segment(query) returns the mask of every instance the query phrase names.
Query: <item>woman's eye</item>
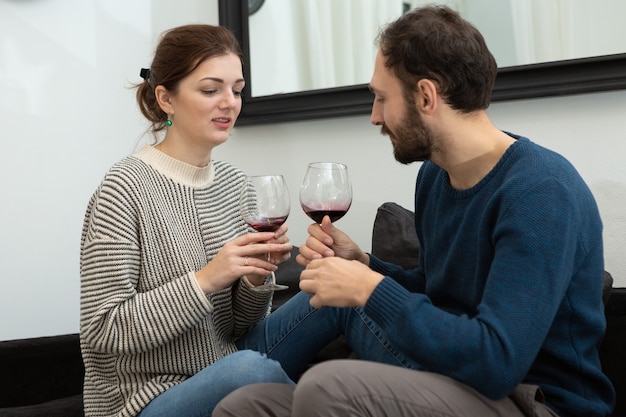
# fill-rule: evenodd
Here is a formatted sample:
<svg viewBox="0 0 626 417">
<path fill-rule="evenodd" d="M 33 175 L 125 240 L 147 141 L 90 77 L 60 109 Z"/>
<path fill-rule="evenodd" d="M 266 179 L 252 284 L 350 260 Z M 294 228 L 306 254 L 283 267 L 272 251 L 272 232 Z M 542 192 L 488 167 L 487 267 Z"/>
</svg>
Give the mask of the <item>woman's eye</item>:
<svg viewBox="0 0 626 417">
<path fill-rule="evenodd" d="M 234 90 L 233 93 L 235 97 L 241 97 L 242 95 L 242 91 L 238 91 Z"/>
<path fill-rule="evenodd" d="M 216 93 L 218 91 L 216 90 L 202 90 L 202 92 L 203 94 L 212 95 Z"/>
</svg>

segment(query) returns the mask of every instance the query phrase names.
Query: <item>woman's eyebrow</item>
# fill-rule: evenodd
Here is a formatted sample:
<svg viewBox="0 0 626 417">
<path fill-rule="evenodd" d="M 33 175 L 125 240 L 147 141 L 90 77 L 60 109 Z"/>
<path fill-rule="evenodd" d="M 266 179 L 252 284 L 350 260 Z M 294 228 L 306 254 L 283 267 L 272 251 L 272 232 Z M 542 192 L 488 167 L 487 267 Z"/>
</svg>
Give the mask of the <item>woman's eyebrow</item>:
<svg viewBox="0 0 626 417">
<path fill-rule="evenodd" d="M 199 81 L 211 80 L 217 82 L 222 83 L 226 82 L 223 79 L 215 77 L 206 77 L 202 79 Z M 241 79 L 237 79 L 234 84 L 238 84 L 246 81 L 242 78 Z"/>
</svg>

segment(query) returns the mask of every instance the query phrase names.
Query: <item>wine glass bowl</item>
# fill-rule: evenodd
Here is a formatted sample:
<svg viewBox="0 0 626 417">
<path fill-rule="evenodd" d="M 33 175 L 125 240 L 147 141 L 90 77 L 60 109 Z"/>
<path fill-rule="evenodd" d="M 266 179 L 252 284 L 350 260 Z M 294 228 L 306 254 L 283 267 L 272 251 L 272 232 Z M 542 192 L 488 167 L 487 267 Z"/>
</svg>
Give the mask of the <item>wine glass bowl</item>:
<svg viewBox="0 0 626 417">
<path fill-rule="evenodd" d="M 308 165 L 300 190 L 300 203 L 303 210 L 309 217 L 319 224 L 327 214 L 330 218 L 331 222 L 335 222 L 344 216 L 350 208 L 352 200 L 352 189 L 346 165 L 340 163 L 328 162 L 315 162 Z"/>
<path fill-rule="evenodd" d="M 240 193 L 239 205 L 241 214 L 244 221 L 256 230 L 260 232 L 275 231 L 287 220 L 290 210 L 290 199 L 288 189 L 285 181 L 282 175 L 261 175 L 257 176 L 249 176 L 245 180 Z M 254 290 L 261 291 L 269 291 L 287 289 L 287 286 L 276 284 L 275 275 L 273 272 L 267 281 L 261 286 L 253 287 Z M 268 261 L 271 256 L 268 252 Z"/>
</svg>

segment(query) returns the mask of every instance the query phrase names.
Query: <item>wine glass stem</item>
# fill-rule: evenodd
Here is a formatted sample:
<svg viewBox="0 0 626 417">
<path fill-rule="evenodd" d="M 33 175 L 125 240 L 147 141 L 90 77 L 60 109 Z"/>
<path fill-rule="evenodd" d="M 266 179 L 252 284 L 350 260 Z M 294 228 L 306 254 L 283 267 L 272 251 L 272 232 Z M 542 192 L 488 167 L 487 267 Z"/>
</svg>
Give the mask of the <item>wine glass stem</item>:
<svg viewBox="0 0 626 417">
<path fill-rule="evenodd" d="M 276 280 L 275 275 L 273 271 L 271 271 L 271 284 L 274 285 L 276 284 Z M 271 260 L 271 256 L 269 252 L 267 255 L 267 261 L 270 262 Z"/>
</svg>

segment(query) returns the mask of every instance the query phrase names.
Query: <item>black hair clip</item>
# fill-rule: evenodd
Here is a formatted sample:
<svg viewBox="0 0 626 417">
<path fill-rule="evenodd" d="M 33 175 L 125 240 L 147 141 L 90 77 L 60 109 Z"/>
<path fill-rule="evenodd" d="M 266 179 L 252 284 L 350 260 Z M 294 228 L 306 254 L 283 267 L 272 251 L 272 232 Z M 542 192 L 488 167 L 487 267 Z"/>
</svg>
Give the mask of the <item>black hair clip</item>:
<svg viewBox="0 0 626 417">
<path fill-rule="evenodd" d="M 140 71 L 140 76 L 146 81 L 148 81 L 150 77 L 150 69 L 148 68 L 142 68 Z"/>
</svg>

